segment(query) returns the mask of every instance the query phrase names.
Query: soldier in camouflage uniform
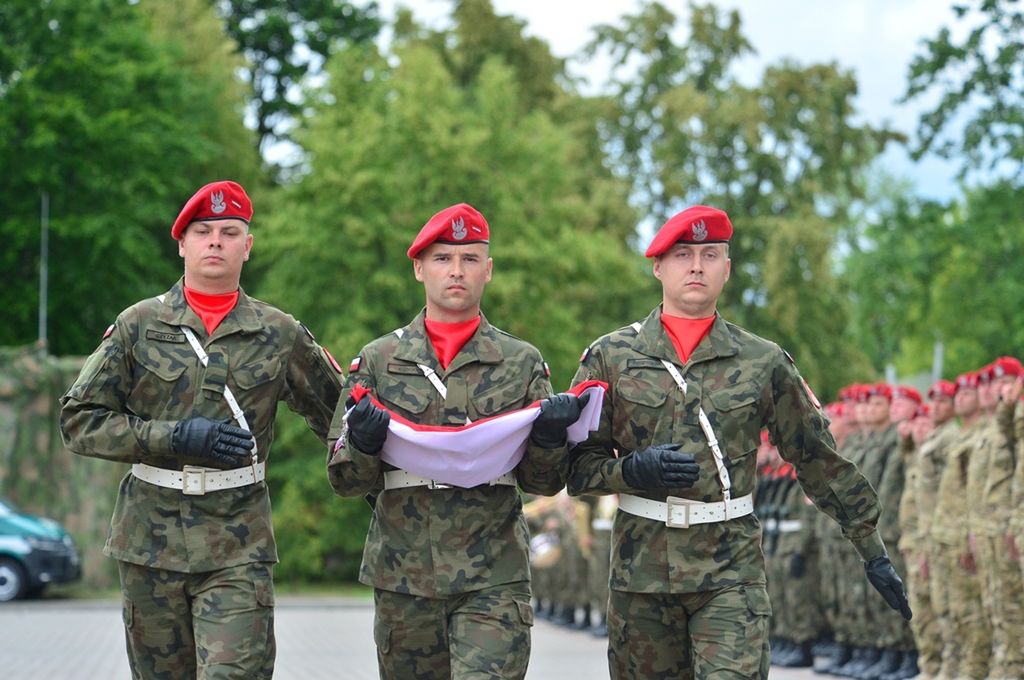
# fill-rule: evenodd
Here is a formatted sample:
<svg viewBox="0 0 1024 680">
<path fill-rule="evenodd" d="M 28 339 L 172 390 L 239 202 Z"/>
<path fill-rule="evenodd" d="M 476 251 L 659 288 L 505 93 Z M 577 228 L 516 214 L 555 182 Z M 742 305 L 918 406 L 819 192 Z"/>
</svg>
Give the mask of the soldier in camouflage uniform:
<svg viewBox="0 0 1024 680">
<path fill-rule="evenodd" d="M 241 187 L 232 182 L 218 182 L 201 188 L 184 207 L 172 230 L 184 262 L 184 276 L 166 294 L 141 301 L 121 313 L 62 400 L 61 426 L 66 445 L 77 454 L 133 464 L 120 486 L 105 552 L 118 561 L 129 661 L 134 678 L 271 678 L 274 662 L 272 566 L 277 560 L 265 470 L 279 400 L 304 417 L 324 443 L 340 387 L 340 370 L 302 325 L 282 311 L 247 296 L 238 286 L 243 262 L 248 259 L 253 237 L 247 231 L 253 208 Z"/>
<path fill-rule="evenodd" d="M 1024 373 L 1024 368 L 1015 357 L 1000 357 L 989 366 L 991 398 L 996 404 L 987 428 L 986 442 L 988 451 L 978 518 L 974 521 L 977 562 L 990 612 L 992 631 L 992 659 L 989 675 L 993 678 L 1024 678 L 1024 591 L 1018 561 L 1007 540 L 1007 527 L 1012 524 L 1014 513 L 1020 511 L 1013 506 L 1012 483 L 1015 468 L 1016 448 L 1013 420 L 1014 410 L 1019 399 L 1018 381 Z"/>
<path fill-rule="evenodd" d="M 566 427 L 579 416 L 582 401 L 571 395 L 552 396 L 546 365 L 535 347 L 492 326 L 480 312 L 480 300 L 493 266 L 488 254 L 489 228 L 481 213 L 463 203 L 434 214 L 408 250 L 417 280 L 424 282 L 427 308 L 405 327 L 369 343 L 354 360 L 331 427 L 328 477 L 336 493 L 345 496 L 371 495 L 376 501 L 364 551 L 359 580 L 374 587 L 375 609 L 374 635 L 381 678 L 445 678 L 524 677 L 527 668 L 533 619 L 528 556 L 529 535 L 517 486 L 530 493 L 553 495 L 563 487 L 567 468 Z M 523 408 L 544 399 L 521 460 L 513 471 L 475 488 L 453 487 L 416 477 L 381 460 L 391 411 L 419 425 L 456 426 Z M 369 388 L 386 410 L 377 407 L 365 396 L 346 416 L 348 395 L 358 385 Z"/>
<path fill-rule="evenodd" d="M 644 321 L 619 329 L 595 341 L 583 355 L 574 383 L 596 378 L 609 385 L 598 431 L 574 449 L 568 485 L 570 493 L 620 493 L 620 507 L 614 523 L 609 621 L 609 660 L 612 678 L 767 678 L 769 659 L 768 628 L 771 609 L 766 591 L 759 521 L 751 513 L 759 432 L 766 427 L 784 459 L 793 464 L 804 491 L 820 508 L 838 520 L 865 561 L 868 577 L 907 618 L 911 617 L 903 587 L 874 528 L 880 511 L 874 492 L 853 465 L 836 455 L 827 420 L 788 355 L 775 345 L 723 320 L 716 313 L 717 299 L 729 275 L 728 243 L 733 227 L 724 211 L 697 205 L 674 216 L 662 227 L 647 251 L 663 290 L 663 301 Z"/>
</svg>

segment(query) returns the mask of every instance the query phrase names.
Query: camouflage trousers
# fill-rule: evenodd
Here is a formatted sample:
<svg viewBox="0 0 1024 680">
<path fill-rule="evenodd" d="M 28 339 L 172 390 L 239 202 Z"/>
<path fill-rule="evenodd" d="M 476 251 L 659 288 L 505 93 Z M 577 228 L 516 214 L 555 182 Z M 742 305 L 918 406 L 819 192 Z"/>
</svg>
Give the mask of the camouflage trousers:
<svg viewBox="0 0 1024 680">
<path fill-rule="evenodd" d="M 817 555 L 812 551 L 806 554 L 786 552 L 782 556 L 782 563 L 785 567 L 781 574 L 782 582 L 781 586 L 782 598 L 778 605 L 773 599 L 773 610 L 779 621 L 778 634 L 785 639 L 798 643 L 810 642 L 817 638 L 825 627 L 824 616 L 820 606 L 817 590 L 819 581 Z M 801 555 L 804 559 L 804 572 L 798 576 L 794 576 L 791 566 L 796 555 Z"/>
<path fill-rule="evenodd" d="M 607 620 L 607 610 L 609 594 L 610 565 L 611 551 L 611 530 L 596 530 L 592 534 L 593 538 L 588 567 L 590 600 L 596 611 L 600 613 L 603 620 Z"/>
<path fill-rule="evenodd" d="M 990 617 L 992 628 L 992 659 L 989 674 L 991 678 L 1024 678 L 1024 588 L 1018 563 L 1011 557 L 1003 535 L 979 537 L 977 543 L 979 555 L 977 562 L 984 590 L 988 593 L 987 600 L 991 608 Z"/>
<path fill-rule="evenodd" d="M 845 644 L 857 647 L 876 647 L 876 631 L 871 616 L 871 610 L 867 603 L 869 597 L 880 597 L 871 587 L 864 574 L 863 561 L 850 544 L 842 545 L 837 555 L 836 566 L 838 597 L 838 615 L 836 621 L 836 639 Z"/>
<path fill-rule="evenodd" d="M 749 583 L 715 591 L 681 594 L 652 594 L 611 590 L 608 615 L 609 635 L 609 664 L 612 680 L 766 680 L 770 664 L 768 630 L 771 607 L 764 583 Z"/>
<path fill-rule="evenodd" d="M 447 680 L 520 679 L 525 677 L 530 654 L 530 638 L 533 614 L 529 584 L 520 581 L 444 598 L 428 598 L 374 589 L 375 613 L 374 632 L 380 677 L 384 680 Z"/>
<path fill-rule="evenodd" d="M 910 623 L 919 656 L 918 663 L 923 675 L 934 676 L 940 671 L 942 657 L 942 639 L 939 618 L 933 605 L 929 579 L 930 573 L 921 571 L 921 561 L 926 551 L 922 549 L 908 551 L 905 557 L 908 597 L 914 615 Z"/>
<path fill-rule="evenodd" d="M 869 610 L 869 618 L 873 623 L 872 627 L 875 632 L 875 638 L 871 646 L 883 649 L 893 649 L 906 652 L 915 650 L 914 636 L 909 623 L 887 605 L 883 597 L 871 586 L 865 576 L 864 581 L 867 586 L 867 606 Z M 891 562 L 898 575 L 905 581 L 907 580 L 907 566 L 901 553 L 894 551 L 891 557 Z M 898 537 L 891 537 L 883 538 L 887 545 L 895 546 L 898 542 Z M 860 574 L 864 573 L 862 568 Z"/>
<path fill-rule="evenodd" d="M 273 603 L 272 564 L 252 563 L 209 572 L 192 574 L 156 569 L 118 561 L 123 601 L 123 615 L 130 668 L 134 679 L 173 680 L 196 678 L 204 680 L 248 680 L 272 677 L 276 651 L 273 627 Z"/>
<path fill-rule="evenodd" d="M 945 677 L 981 680 L 987 678 L 991 647 L 991 631 L 989 621 L 982 603 L 980 580 L 977 574 L 972 574 L 963 569 L 959 561 L 961 548 L 941 546 L 937 552 L 932 571 L 932 585 L 933 603 L 945 595 L 945 607 L 948 613 L 943 628 L 943 661 L 940 673 Z M 936 591 L 945 592 L 936 596 Z"/>
</svg>

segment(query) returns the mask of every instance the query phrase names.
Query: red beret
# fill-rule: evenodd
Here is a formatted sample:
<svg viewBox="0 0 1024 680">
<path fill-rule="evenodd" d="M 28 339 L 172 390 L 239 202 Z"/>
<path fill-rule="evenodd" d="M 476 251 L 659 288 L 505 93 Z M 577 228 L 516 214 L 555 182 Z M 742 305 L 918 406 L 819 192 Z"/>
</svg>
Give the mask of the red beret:
<svg viewBox="0 0 1024 680">
<path fill-rule="evenodd" d="M 946 380 L 939 380 L 930 387 L 928 393 L 928 398 L 933 400 L 941 396 L 952 398 L 955 394 L 958 386 L 953 382 Z"/>
<path fill-rule="evenodd" d="M 957 377 L 956 384 L 957 391 L 968 388 L 977 389 L 979 382 L 979 375 L 975 372 L 967 372 Z"/>
<path fill-rule="evenodd" d="M 1019 376 L 1024 375 L 1024 367 L 1019 360 L 1013 357 L 1005 356 L 996 359 L 991 366 L 992 376 L 996 378 L 1007 376 Z"/>
<path fill-rule="evenodd" d="M 874 396 L 880 396 L 891 401 L 893 394 L 891 386 L 885 383 L 877 383 L 879 384 L 868 385 L 864 385 L 862 389 L 861 400 L 865 402 Z"/>
<path fill-rule="evenodd" d="M 893 389 L 893 397 L 903 397 L 914 401 L 919 404 L 922 403 L 922 398 L 918 390 L 911 386 L 899 385 Z"/>
<path fill-rule="evenodd" d="M 252 202 L 242 187 L 233 181 L 222 180 L 208 184 L 199 189 L 187 202 L 180 212 L 171 229 L 171 237 L 178 240 L 188 225 L 196 221 L 209 221 L 227 219 L 239 219 L 249 224 L 253 214 Z"/>
<path fill-rule="evenodd" d="M 728 242 L 733 232 L 733 228 L 728 216 L 724 211 L 709 206 L 697 205 L 686 209 L 670 218 L 659 230 L 645 253 L 645 257 L 657 257 L 668 251 L 675 243 L 691 243 L 696 244 Z"/>
<path fill-rule="evenodd" d="M 489 243 L 489 225 L 481 213 L 468 204 L 460 203 L 447 208 L 437 213 L 429 219 L 417 235 L 407 252 L 408 258 L 415 259 L 421 251 L 434 242 L 454 244 Z"/>
</svg>

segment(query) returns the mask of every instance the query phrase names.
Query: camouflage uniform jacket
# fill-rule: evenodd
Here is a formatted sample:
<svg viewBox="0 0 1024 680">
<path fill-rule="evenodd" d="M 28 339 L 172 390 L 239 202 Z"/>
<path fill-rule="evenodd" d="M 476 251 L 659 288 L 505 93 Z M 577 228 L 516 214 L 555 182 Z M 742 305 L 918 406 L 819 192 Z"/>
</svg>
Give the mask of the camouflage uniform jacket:
<svg viewBox="0 0 1024 680">
<path fill-rule="evenodd" d="M 879 509 L 875 493 L 853 464 L 837 455 L 828 425 L 788 355 L 775 345 L 719 318 L 685 364 L 681 363 L 661 324 L 659 306 L 645 319 L 639 332 L 628 326 L 597 339 L 585 354 L 573 382 L 596 379 L 609 383 L 598 431 L 574 449 L 568 488 L 572 494 L 622 492 L 662 501 L 669 495 L 705 502 L 722 501 L 722 491 L 712 454 L 697 421 L 698 407 L 704 408 L 728 460 L 734 499 L 750 493 L 755 483 L 756 451 L 761 429 L 767 427 L 783 458 L 795 466 L 801 486 L 818 507 L 840 522 L 847 536 L 866 560 L 882 554 L 884 547 L 875 530 Z M 760 525 L 755 515 L 682 529 L 620 511 L 614 524 L 611 589 L 632 592 L 687 593 L 720 589 L 741 583 L 765 582 Z M 659 444 L 681 443 L 681 451 L 693 454 L 702 467 L 699 481 L 690 489 L 654 491 L 629 487 L 623 476 L 621 460 L 615 456 Z M 685 397 L 661 362 L 662 358 L 678 365 L 689 386 Z"/>
<path fill-rule="evenodd" d="M 967 498 L 966 493 L 968 460 L 977 441 L 981 421 L 969 426 L 961 426 L 951 438 L 951 443 L 947 448 L 942 472 L 936 497 L 935 510 L 931 526 L 930 537 L 939 549 L 953 547 L 959 549 L 966 548 L 968 531 L 967 518 Z"/>
<path fill-rule="evenodd" d="M 1014 409 L 1013 422 L 1015 465 L 1014 474 L 1011 486 L 1011 504 L 1014 509 L 1010 522 L 1010 531 L 1018 535 L 1024 536 L 1024 401 L 1019 401 Z"/>
<path fill-rule="evenodd" d="M 989 535 L 991 531 L 989 518 L 987 516 L 988 509 L 984 506 L 984 496 L 990 461 L 996 438 L 1000 438 L 993 414 L 985 413 L 979 421 L 975 439 L 967 458 L 967 470 L 965 491 L 966 497 L 971 500 L 967 505 L 966 519 L 969 532 L 975 536 Z"/>
<path fill-rule="evenodd" d="M 902 539 L 912 548 L 924 548 L 930 541 L 931 526 L 934 519 L 939 487 L 945 464 L 948 449 L 956 440 L 959 427 L 955 419 L 950 419 L 936 427 L 913 453 L 915 474 L 912 480 L 908 478 L 908 483 L 913 483 L 912 494 L 918 509 L 911 524 L 910 536 L 905 531 Z"/>
<path fill-rule="evenodd" d="M 426 332 L 423 311 L 399 335 L 390 332 L 362 349 L 357 370 L 349 374 L 331 427 L 329 452 L 340 437 L 345 444 L 328 457 L 328 478 L 335 491 L 342 496 L 376 495 L 375 507 L 363 553 L 359 581 L 380 589 L 428 597 L 441 597 L 529 579 L 528 555 L 529 535 L 519 495 L 514 487 L 497 485 L 471 488 L 431 489 L 423 486 L 383 491 L 383 473 L 395 468 L 353 447 L 342 422 L 348 392 L 358 383 L 370 389 L 386 407 L 417 424 L 463 426 L 466 422 L 523 408 L 552 394 L 546 367 L 539 352 L 531 345 L 490 325 L 485 318 L 445 371 L 441 367 Z M 530 443 L 515 472 L 520 487 L 527 492 L 552 496 L 564 486 L 567 464 L 567 448 L 545 449 Z M 445 400 L 416 365 L 432 367 L 448 388 Z"/>
<path fill-rule="evenodd" d="M 984 522 L 983 529 L 988 535 L 997 536 L 1004 534 L 1017 506 L 1013 506 L 1012 487 L 1016 458 L 1016 439 L 1013 429 L 1014 403 L 999 402 L 993 424 L 990 430 L 988 466 L 982 501 Z"/>
<path fill-rule="evenodd" d="M 294 318 L 240 291 L 236 306 L 208 338 L 200 318 L 187 306 L 181 280 L 160 300 L 148 298 L 123 311 L 62 400 L 61 426 L 66 445 L 77 454 L 128 463 L 141 463 L 179 471 L 183 464 L 171 449 L 171 435 L 177 421 L 197 415 L 220 420 L 231 419 L 231 411 L 224 398 L 223 387 L 229 385 L 255 434 L 260 460 L 265 460 L 271 448 L 277 404 L 283 399 L 294 412 L 303 415 L 313 432 L 324 442 L 340 389 L 340 377 L 323 350 Z M 265 482 L 198 495 L 183 495 L 181 491 L 144 482 L 129 473 L 122 480 L 104 553 L 118 560 L 167 570 L 196 573 L 253 562 L 276 562 L 277 554 L 272 530 L 269 494 Z M 203 367 L 180 327 L 191 327 L 209 356 L 209 366 Z"/>
<path fill-rule="evenodd" d="M 866 474 L 875 487 L 883 510 L 878 523 L 878 530 L 883 540 L 889 544 L 896 545 L 900 537 L 899 526 L 899 511 L 905 480 L 905 472 L 904 461 L 899 448 L 899 440 L 895 423 L 881 433 L 874 451 L 870 454 L 878 460 L 875 464 L 881 471 L 877 484 Z"/>
</svg>

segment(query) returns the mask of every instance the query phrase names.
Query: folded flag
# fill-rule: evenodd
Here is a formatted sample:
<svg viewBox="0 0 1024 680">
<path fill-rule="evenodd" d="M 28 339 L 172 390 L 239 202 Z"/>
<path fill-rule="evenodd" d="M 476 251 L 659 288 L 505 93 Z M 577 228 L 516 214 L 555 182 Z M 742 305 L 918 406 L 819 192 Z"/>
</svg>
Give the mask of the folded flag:
<svg viewBox="0 0 1024 680">
<path fill-rule="evenodd" d="M 365 398 L 370 398 L 376 406 L 388 411 L 391 417 L 387 439 L 380 454 L 382 459 L 392 465 L 415 475 L 453 486 L 468 488 L 484 484 L 514 469 L 525 454 L 533 422 L 540 414 L 540 400 L 527 407 L 480 420 L 461 426 L 436 426 L 416 424 L 395 413 L 380 403 L 367 388 L 357 384 L 349 394 L 356 403 Z M 567 436 L 570 446 L 585 441 L 591 432 L 598 428 L 603 399 L 608 384 L 600 381 L 586 381 L 568 390 L 580 398 L 585 392 L 591 395 L 576 422 L 569 426 Z"/>
</svg>

